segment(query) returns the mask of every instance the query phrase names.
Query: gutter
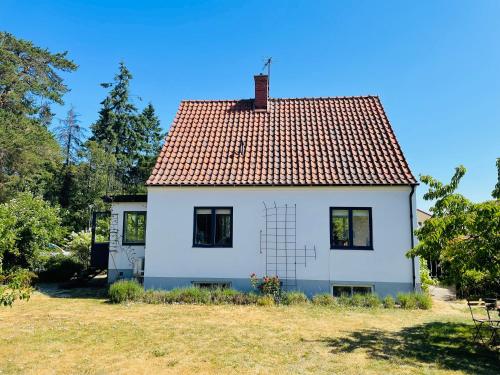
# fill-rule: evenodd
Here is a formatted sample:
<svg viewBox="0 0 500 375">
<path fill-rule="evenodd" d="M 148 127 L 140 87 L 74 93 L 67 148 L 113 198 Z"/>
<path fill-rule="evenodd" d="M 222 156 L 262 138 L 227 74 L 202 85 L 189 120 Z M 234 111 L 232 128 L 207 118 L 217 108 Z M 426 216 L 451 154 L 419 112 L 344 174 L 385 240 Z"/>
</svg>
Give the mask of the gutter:
<svg viewBox="0 0 500 375">
<path fill-rule="evenodd" d="M 411 190 L 409 196 L 409 204 L 410 216 L 409 214 L 410 222 L 410 235 L 411 249 L 413 249 L 414 245 L 414 239 L 413 212 L 413 204 L 412 200 L 415 190 L 415 186 L 417 185 L 411 185 Z M 415 257 L 413 256 L 411 257 L 412 267 L 412 282 L 413 290 L 415 293 L 416 287 L 416 282 L 415 261 Z"/>
</svg>

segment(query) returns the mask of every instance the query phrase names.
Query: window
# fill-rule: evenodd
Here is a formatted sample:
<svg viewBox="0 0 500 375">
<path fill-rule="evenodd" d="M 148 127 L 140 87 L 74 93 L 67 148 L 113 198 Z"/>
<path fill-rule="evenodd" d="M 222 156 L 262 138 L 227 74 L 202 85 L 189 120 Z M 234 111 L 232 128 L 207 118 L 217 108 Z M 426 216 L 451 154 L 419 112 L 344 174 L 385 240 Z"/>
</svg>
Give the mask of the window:
<svg viewBox="0 0 500 375">
<path fill-rule="evenodd" d="M 125 211 L 124 215 L 123 236 L 122 245 L 145 245 L 146 221 L 146 212 L 142 211 Z"/>
<path fill-rule="evenodd" d="M 351 296 L 354 294 L 370 294 L 374 291 L 372 286 L 363 286 L 341 285 L 333 285 L 332 288 L 332 292 L 335 297 L 338 297 L 344 295 Z"/>
<path fill-rule="evenodd" d="M 232 212 L 233 214 L 232 207 L 209 208 L 203 207 L 195 207 L 194 212 L 194 224 L 193 247 L 232 247 Z"/>
<path fill-rule="evenodd" d="M 372 250 L 373 246 L 372 221 L 371 208 L 352 208 L 336 207 L 330 209 L 330 241 L 332 249 L 359 249 Z"/>
<path fill-rule="evenodd" d="M 230 282 L 225 282 L 197 281 L 193 281 L 192 283 L 194 287 L 202 289 L 211 289 L 209 290 L 218 289 L 228 289 L 232 286 Z"/>
</svg>

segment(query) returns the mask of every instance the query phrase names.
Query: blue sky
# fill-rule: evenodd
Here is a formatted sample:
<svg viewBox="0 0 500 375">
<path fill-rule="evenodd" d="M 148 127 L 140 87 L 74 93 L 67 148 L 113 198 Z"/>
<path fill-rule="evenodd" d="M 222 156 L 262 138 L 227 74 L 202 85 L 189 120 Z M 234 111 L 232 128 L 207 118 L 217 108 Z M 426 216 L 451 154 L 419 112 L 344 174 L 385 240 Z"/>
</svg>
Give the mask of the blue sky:
<svg viewBox="0 0 500 375">
<path fill-rule="evenodd" d="M 122 59 L 134 74 L 132 90 L 136 104 L 141 107 L 151 101 L 157 109 L 164 128 L 168 129 L 181 99 L 249 98 L 253 96 L 253 74 L 261 71 L 264 57 L 271 56 L 275 59 L 272 72 L 271 97 L 337 96 L 374 94 L 380 96 L 414 174 L 429 174 L 447 181 L 456 165 L 463 164 L 469 169 L 459 190 L 476 201 L 488 199 L 496 181 L 495 158 L 500 156 L 500 1 L 282 1 L 115 1 L 25 1 L 1 0 L 0 5 L 0 28 L 54 51 L 66 51 L 79 66 L 78 71 L 64 76 L 72 91 L 65 96 L 66 106 L 53 108 L 58 117 L 62 117 L 70 104 L 75 106 L 86 126 L 96 120 L 100 102 L 107 93 L 98 84 L 111 81 Z M 418 206 L 427 210 L 429 204 L 420 199 L 425 189 L 422 185 L 418 193 Z"/>
</svg>

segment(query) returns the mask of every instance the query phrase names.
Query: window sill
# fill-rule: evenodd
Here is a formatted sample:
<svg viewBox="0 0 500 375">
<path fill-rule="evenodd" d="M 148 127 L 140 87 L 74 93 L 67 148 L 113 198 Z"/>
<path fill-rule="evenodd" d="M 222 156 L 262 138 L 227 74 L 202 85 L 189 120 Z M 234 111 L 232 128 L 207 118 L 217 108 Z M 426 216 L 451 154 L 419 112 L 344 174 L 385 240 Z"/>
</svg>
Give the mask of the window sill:
<svg viewBox="0 0 500 375">
<path fill-rule="evenodd" d="M 233 248 L 233 246 L 231 245 L 224 246 L 220 245 L 193 245 L 192 248 L 212 248 L 210 249 L 217 248 Z"/>
<path fill-rule="evenodd" d="M 132 242 L 134 243 L 132 243 L 126 242 L 121 244 L 123 245 L 121 246 L 145 246 L 145 242 L 141 243 Z"/>
<path fill-rule="evenodd" d="M 353 250 L 357 251 L 359 250 L 364 251 L 362 250 L 369 251 L 374 251 L 374 248 L 372 247 L 330 247 L 330 250 L 347 250 L 351 251 Z"/>
</svg>

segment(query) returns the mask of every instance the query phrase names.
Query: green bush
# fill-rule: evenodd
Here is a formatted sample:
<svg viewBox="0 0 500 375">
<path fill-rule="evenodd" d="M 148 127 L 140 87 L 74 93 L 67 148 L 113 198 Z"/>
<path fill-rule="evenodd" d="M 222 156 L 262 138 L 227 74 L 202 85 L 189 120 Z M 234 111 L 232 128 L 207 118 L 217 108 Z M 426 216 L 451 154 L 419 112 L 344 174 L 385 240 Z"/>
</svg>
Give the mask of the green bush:
<svg viewBox="0 0 500 375">
<path fill-rule="evenodd" d="M 70 280 L 74 276 L 79 274 L 83 269 L 83 265 L 79 261 L 72 257 L 66 256 L 61 254 L 57 254 L 59 255 L 52 256 L 47 260 L 44 266 L 42 271 L 38 273 L 39 281 L 44 282 L 62 282 Z"/>
<path fill-rule="evenodd" d="M 432 300 L 431 296 L 427 293 L 416 293 L 415 296 L 418 308 L 426 310 L 431 309 L 432 305 Z"/>
<path fill-rule="evenodd" d="M 394 298 L 390 295 L 387 295 L 383 300 L 383 304 L 384 308 L 386 308 L 391 309 L 395 307 L 395 302 Z"/>
<path fill-rule="evenodd" d="M 398 301 L 402 309 L 430 309 L 432 306 L 432 300 L 430 296 L 426 293 L 399 293 L 397 296 Z"/>
<path fill-rule="evenodd" d="M 170 291 L 167 298 L 170 298 L 169 303 L 199 304 L 209 304 L 211 301 L 211 294 L 210 290 L 201 288 L 193 287 L 188 287 L 186 288 L 177 288 Z"/>
<path fill-rule="evenodd" d="M 330 294 L 326 293 L 322 294 L 318 294 L 313 296 L 312 303 L 316 305 L 323 306 L 333 306 L 335 305 L 335 301 L 334 297 Z"/>
<path fill-rule="evenodd" d="M 33 272 L 25 269 L 18 269 L 5 274 L 0 273 L 0 306 L 12 306 L 15 300 L 29 300 L 33 289 L 31 285 L 36 276 Z"/>
<path fill-rule="evenodd" d="M 382 302 L 380 298 L 377 294 L 372 293 L 364 295 L 363 304 L 362 308 L 363 307 L 370 308 L 377 308 L 381 307 L 382 303 Z"/>
<path fill-rule="evenodd" d="M 344 307 L 348 307 L 351 306 L 351 297 L 346 294 L 342 294 L 338 297 L 337 297 L 335 302 L 340 306 Z"/>
<path fill-rule="evenodd" d="M 305 304 L 309 303 L 309 299 L 307 297 L 303 292 L 296 291 L 292 291 L 283 294 L 282 302 L 287 305 L 296 305 Z"/>
<path fill-rule="evenodd" d="M 239 305 L 243 305 L 256 304 L 258 299 L 258 295 L 254 293 L 241 293 L 239 294 L 234 296 L 234 304 Z"/>
<path fill-rule="evenodd" d="M 273 296 L 268 294 L 264 294 L 266 295 L 259 296 L 257 300 L 257 305 L 260 306 L 274 306 L 275 304 L 275 300 Z"/>
<path fill-rule="evenodd" d="M 417 309 L 416 300 L 413 293 L 398 293 L 397 295 L 397 299 L 399 304 L 401 308 L 406 309 Z"/>
<path fill-rule="evenodd" d="M 70 240 L 66 246 L 66 250 L 70 252 L 74 258 L 86 268 L 90 265 L 91 241 L 91 232 L 83 230 L 77 233 L 73 232 L 70 235 Z"/>
<path fill-rule="evenodd" d="M 234 304 L 236 299 L 238 299 L 238 296 L 242 293 L 233 289 L 226 288 L 222 289 L 218 288 L 216 289 L 210 290 L 211 298 L 211 303 L 216 304 Z"/>
<path fill-rule="evenodd" d="M 161 304 L 170 303 L 169 300 L 169 293 L 168 291 L 160 290 L 154 290 L 150 289 L 143 292 L 142 300 L 144 303 L 153 304 Z"/>
<path fill-rule="evenodd" d="M 381 306 L 382 302 L 379 297 L 375 294 L 361 294 L 357 293 L 352 296 L 344 295 L 346 294 L 340 296 L 336 298 L 336 302 L 339 306 L 346 307 L 373 308 L 377 308 Z"/>
<path fill-rule="evenodd" d="M 143 287 L 135 280 L 120 280 L 110 285 L 108 293 L 111 303 L 120 303 L 130 301 L 138 301 L 142 300 L 144 293 Z"/>
</svg>

